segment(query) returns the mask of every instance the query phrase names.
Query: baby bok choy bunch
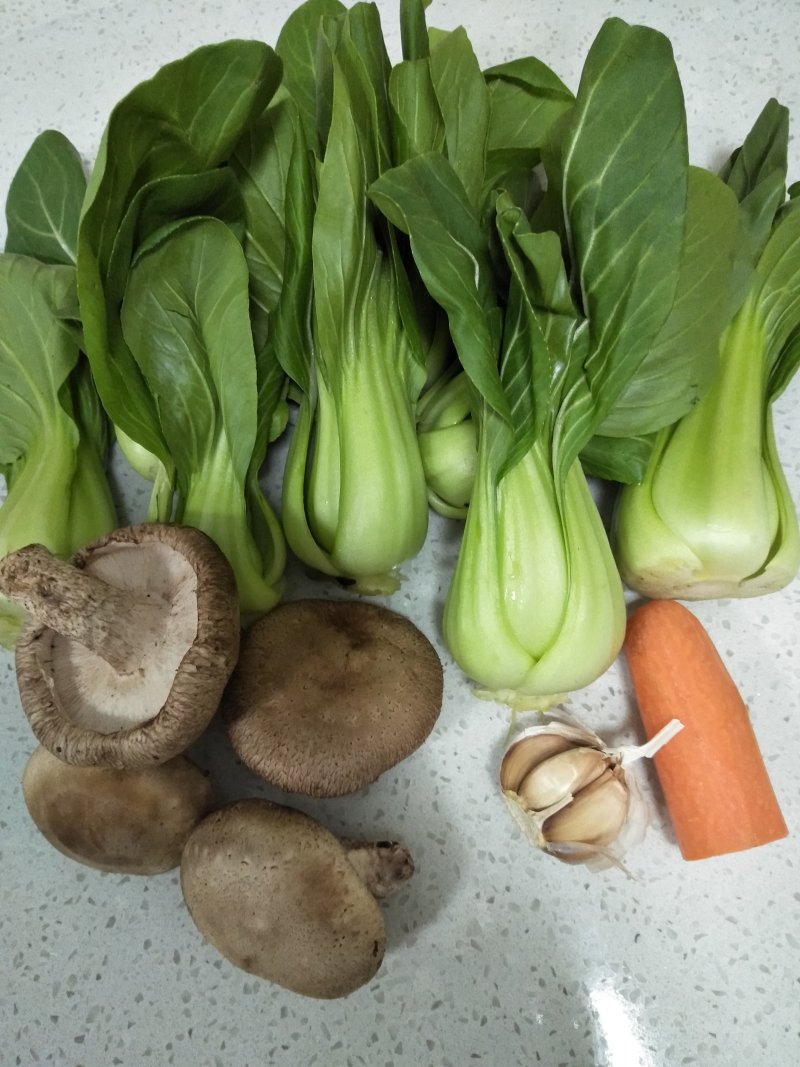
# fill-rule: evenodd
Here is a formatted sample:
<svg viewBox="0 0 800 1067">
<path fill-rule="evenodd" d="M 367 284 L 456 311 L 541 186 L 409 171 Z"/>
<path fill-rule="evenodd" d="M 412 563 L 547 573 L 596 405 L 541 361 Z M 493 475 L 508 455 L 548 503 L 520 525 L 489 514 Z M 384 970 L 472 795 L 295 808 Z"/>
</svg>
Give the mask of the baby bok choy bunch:
<svg viewBox="0 0 800 1067">
<path fill-rule="evenodd" d="M 234 567 L 243 615 L 250 616 L 269 610 L 279 598 L 285 551 L 279 524 L 260 488 L 257 476 L 264 461 L 271 424 L 282 399 L 284 377 L 269 342 L 269 317 L 281 285 L 283 169 L 292 124 L 273 102 L 282 67 L 272 48 L 255 41 L 230 41 L 204 47 L 164 67 L 120 101 L 110 115 L 84 204 L 78 242 L 78 290 L 88 356 L 103 404 L 118 429 L 156 466 L 150 518 L 196 526 L 214 539 Z"/>
<path fill-rule="evenodd" d="M 446 309 L 455 346 L 472 388 L 472 413 L 478 432 L 477 469 L 458 561 L 445 606 L 444 635 L 455 660 L 491 694 L 520 707 L 544 707 L 560 694 L 586 685 L 607 669 L 621 648 L 625 621 L 623 593 L 608 541 L 577 458 L 645 357 L 673 306 L 684 236 L 688 165 L 683 97 L 669 42 L 659 33 L 614 19 L 605 22 L 587 57 L 575 104 L 562 121 L 552 175 L 559 188 L 566 264 L 559 232 L 534 232 L 525 213 L 506 192 L 498 196 L 489 229 L 469 201 L 453 168 L 441 155 L 422 155 L 387 173 L 375 183 L 370 194 L 391 221 L 409 234 L 414 260 L 431 295 Z"/>
<path fill-rule="evenodd" d="M 390 70 L 376 6 L 360 3 L 348 10 L 329 0 L 313 0 L 291 15 L 279 38 L 278 51 L 284 61 L 285 84 L 296 103 L 315 166 L 300 148 L 293 156 L 288 179 L 287 251 L 284 293 L 276 314 L 275 352 L 302 395 L 284 473 L 282 508 L 287 542 L 300 559 L 320 572 L 352 579 L 358 592 L 384 594 L 398 588 L 397 567 L 419 551 L 427 531 L 426 485 L 415 433 L 414 408 L 426 375 L 408 280 L 393 232 L 366 197 L 369 185 L 390 165 L 388 83 Z"/>
<path fill-rule="evenodd" d="M 800 365 L 800 199 L 785 201 L 788 111 L 773 100 L 767 104 L 741 148 L 734 153 L 721 175 L 739 203 L 732 229 L 737 237 L 733 292 L 740 306 L 721 339 L 718 372 L 705 396 L 679 422 L 659 433 L 641 484 L 626 486 L 621 493 L 615 521 L 616 554 L 625 583 L 649 597 L 691 599 L 756 596 L 778 590 L 794 578 L 800 566 L 800 536 L 797 518 L 776 449 L 771 407 Z"/>
<path fill-rule="evenodd" d="M 109 440 L 108 427 L 81 350 L 75 278 L 75 262 L 78 221 L 86 183 L 78 153 L 63 135 L 50 129 L 36 138 L 12 181 L 6 207 L 8 230 L 6 250 L 0 257 L 0 470 L 8 492 L 0 510 L 0 557 L 33 542 L 43 544 L 54 554 L 64 557 L 118 525 L 105 471 Z M 5 598 L 0 597 L 0 645 L 14 646 L 24 613 Z"/>
</svg>

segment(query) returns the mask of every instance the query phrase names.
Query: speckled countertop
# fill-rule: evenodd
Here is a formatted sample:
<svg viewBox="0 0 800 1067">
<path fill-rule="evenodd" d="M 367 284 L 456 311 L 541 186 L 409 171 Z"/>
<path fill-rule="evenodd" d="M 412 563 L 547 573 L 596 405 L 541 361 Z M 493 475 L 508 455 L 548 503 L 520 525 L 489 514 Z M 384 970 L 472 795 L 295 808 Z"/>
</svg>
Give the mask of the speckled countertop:
<svg viewBox="0 0 800 1067">
<path fill-rule="evenodd" d="M 791 833 L 788 839 L 750 853 L 690 865 L 679 858 L 653 777 L 644 780 L 655 814 L 648 838 L 630 858 L 632 880 L 616 870 L 593 876 L 530 852 L 506 813 L 494 781 L 508 720 L 502 707 L 476 701 L 440 643 L 439 615 L 456 549 L 456 526 L 435 519 L 426 545 L 391 604 L 412 617 L 437 643 L 446 663 L 446 697 L 439 724 L 425 747 L 369 788 L 348 799 L 298 804 L 347 836 L 397 836 L 410 846 L 419 870 L 406 892 L 385 907 L 389 950 L 376 980 L 346 1000 L 328 1003 L 301 999 L 234 969 L 201 940 L 183 907 L 176 873 L 145 879 L 100 874 L 65 860 L 33 830 L 22 801 L 18 782 L 33 741 L 18 705 L 10 655 L 0 657 L 0 1065 L 255 1067 L 262 1064 L 391 1067 L 531 1067 L 680 1067 L 788 1067 L 800 1061 L 800 715 L 798 711 L 800 583 L 762 600 L 697 605 L 746 698 Z M 588 44 L 608 13 L 657 26 L 671 36 L 685 83 L 693 160 L 713 166 L 741 139 L 768 95 L 777 95 L 800 118 L 800 5 L 797 1 L 688 3 L 498 0 L 436 0 L 430 21 L 448 27 L 464 22 L 485 64 L 534 50 L 574 86 Z M 103 2 L 99 0 L 9 0 L 0 6 L 2 93 L 0 104 L 0 196 L 35 133 L 56 125 L 91 159 L 109 108 L 133 84 L 199 43 L 238 35 L 272 41 L 293 3 Z M 637 728 L 624 669 L 620 665 L 569 702 L 572 711 L 611 739 L 634 739 Z M 210 771 L 222 799 L 270 793 L 232 761 L 221 734 L 212 732 L 193 752 Z M 779 402 L 775 417 L 781 453 L 794 498 L 800 501 L 800 380 Z M 131 520 L 144 515 L 145 491 L 116 465 L 115 487 Z M 395 0 L 381 0 L 390 46 L 397 52 Z M 311 589 L 299 572 L 290 568 L 288 597 Z M 791 175 L 800 178 L 800 148 L 793 141 Z M 272 458 L 272 484 L 281 461 L 278 449 Z"/>
</svg>

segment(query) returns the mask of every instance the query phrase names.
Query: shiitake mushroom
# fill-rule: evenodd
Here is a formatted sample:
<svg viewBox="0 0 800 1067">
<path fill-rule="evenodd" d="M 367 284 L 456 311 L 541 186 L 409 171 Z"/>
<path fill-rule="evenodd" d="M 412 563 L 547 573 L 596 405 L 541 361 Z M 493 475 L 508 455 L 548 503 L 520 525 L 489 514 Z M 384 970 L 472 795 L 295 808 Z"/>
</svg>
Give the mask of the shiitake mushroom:
<svg viewBox="0 0 800 1067">
<path fill-rule="evenodd" d="M 187 758 L 180 756 L 151 768 L 120 770 L 97 767 L 80 767 L 66 764 L 40 745 L 29 759 L 22 778 L 23 795 L 31 818 L 45 838 L 64 855 L 83 864 L 109 872 L 143 875 L 162 873 L 178 866 L 184 845 L 193 829 L 214 807 L 213 790 L 206 776 Z"/>
<path fill-rule="evenodd" d="M 152 766 L 180 754 L 202 734 L 215 712 L 238 655 L 240 626 L 235 580 L 229 564 L 214 542 L 199 530 L 185 526 L 152 523 L 123 528 L 85 547 L 67 563 L 54 558 L 42 545 L 29 545 L 0 560 L 0 591 L 23 606 L 29 614 L 16 645 L 16 672 L 22 707 L 39 742 L 67 763 L 118 768 Z"/>
<path fill-rule="evenodd" d="M 304 599 L 282 604 L 252 626 L 243 638 L 241 653 L 223 701 L 231 744 L 245 765 L 264 780 L 284 790 L 316 797 L 332 797 L 352 793 L 368 784 L 416 750 L 432 731 L 442 705 L 443 676 L 440 658 L 424 634 L 406 617 L 383 607 L 363 601 Z"/>
<path fill-rule="evenodd" d="M 376 899 L 386 897 L 413 875 L 414 865 L 407 851 L 395 842 L 364 843 L 342 842 L 307 814 L 263 799 L 244 799 L 212 813 L 195 828 L 185 846 L 181 863 L 181 886 L 188 909 L 201 934 L 235 966 L 305 996 L 327 999 L 345 996 L 371 980 L 380 968 L 385 949 L 385 925 Z"/>
</svg>

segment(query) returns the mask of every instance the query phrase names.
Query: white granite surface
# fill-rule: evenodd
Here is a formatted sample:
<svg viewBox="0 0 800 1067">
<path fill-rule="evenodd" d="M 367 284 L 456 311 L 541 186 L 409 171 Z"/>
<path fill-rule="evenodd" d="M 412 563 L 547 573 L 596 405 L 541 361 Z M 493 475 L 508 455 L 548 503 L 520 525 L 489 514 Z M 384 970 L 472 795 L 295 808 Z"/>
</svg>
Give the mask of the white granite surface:
<svg viewBox="0 0 800 1067">
<path fill-rule="evenodd" d="M 407 582 L 390 603 L 411 616 L 438 645 L 446 664 L 446 698 L 439 725 L 420 752 L 350 799 L 297 803 L 343 834 L 397 836 L 413 851 L 419 871 L 406 892 L 385 907 L 389 949 L 375 981 L 342 1002 L 306 1000 L 236 971 L 201 940 L 183 907 L 176 873 L 145 879 L 101 874 L 67 861 L 35 833 L 22 802 L 18 780 L 34 743 L 18 704 L 10 655 L 0 653 L 0 1065 L 64 1064 L 73 1067 L 255 1067 L 259 1065 L 347 1067 L 533 1067 L 790 1067 L 800 1061 L 800 709 L 800 582 L 766 599 L 697 605 L 746 699 L 791 832 L 788 839 L 752 852 L 689 865 L 679 857 L 652 776 L 645 781 L 657 815 L 647 840 L 630 858 L 634 880 L 616 871 L 594 876 L 529 851 L 501 804 L 495 774 L 508 720 L 502 707 L 476 701 L 441 645 L 438 619 L 456 548 L 457 526 L 434 520 L 424 552 L 406 568 Z M 448 28 L 463 21 L 485 63 L 533 50 L 574 86 L 588 44 L 607 14 L 656 25 L 672 38 L 685 85 L 694 161 L 716 165 L 741 138 L 768 96 L 777 95 L 800 118 L 800 4 L 796 1 L 689 3 L 498 0 L 436 0 L 429 19 Z M 109 107 L 138 80 L 200 43 L 239 35 L 273 40 L 292 3 L 65 0 L 6 0 L 1 5 L 0 198 L 31 139 L 46 126 L 59 126 L 90 160 Z M 610 739 L 638 736 L 625 670 L 618 666 L 570 702 L 571 710 Z M 219 731 L 195 748 L 196 759 L 209 768 L 221 798 L 273 794 L 235 764 Z M 779 445 L 794 498 L 800 501 L 800 380 L 776 407 Z M 147 494 L 117 463 L 115 483 L 129 519 L 142 519 Z M 395 0 L 380 0 L 391 47 L 397 51 Z M 287 596 L 311 588 L 292 568 Z M 791 174 L 800 179 L 800 148 L 794 139 Z"/>
</svg>

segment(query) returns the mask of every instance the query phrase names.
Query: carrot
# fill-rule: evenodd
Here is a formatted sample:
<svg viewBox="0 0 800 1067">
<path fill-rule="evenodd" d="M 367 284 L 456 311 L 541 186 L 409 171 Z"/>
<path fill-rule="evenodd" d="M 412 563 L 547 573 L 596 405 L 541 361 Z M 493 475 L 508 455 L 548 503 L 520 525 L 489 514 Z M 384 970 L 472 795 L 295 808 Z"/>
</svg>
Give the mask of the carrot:
<svg viewBox="0 0 800 1067">
<path fill-rule="evenodd" d="M 744 701 L 705 629 L 692 613 L 676 601 L 658 600 L 645 603 L 629 619 L 625 644 L 625 652 L 646 733 L 650 738 L 673 717 L 681 720 L 685 728 L 653 757 L 683 858 L 690 861 L 756 847 L 786 836 L 788 832 L 763 761 Z"/>
</svg>

